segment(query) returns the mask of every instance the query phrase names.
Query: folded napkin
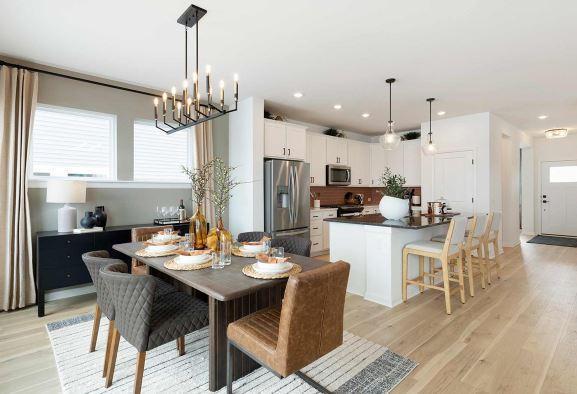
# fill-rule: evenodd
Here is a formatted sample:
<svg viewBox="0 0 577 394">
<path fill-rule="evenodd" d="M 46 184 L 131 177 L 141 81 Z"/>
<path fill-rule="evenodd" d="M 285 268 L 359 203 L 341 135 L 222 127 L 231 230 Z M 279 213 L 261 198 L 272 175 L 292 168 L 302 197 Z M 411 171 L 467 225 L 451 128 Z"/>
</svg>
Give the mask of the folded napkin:
<svg viewBox="0 0 577 394">
<path fill-rule="evenodd" d="M 150 246 L 155 246 L 170 245 L 178 243 L 178 240 L 169 240 L 157 242 L 154 242 L 153 244 L 152 240 L 148 240 L 144 242 L 145 245 Z"/>
<path fill-rule="evenodd" d="M 289 257 L 279 258 L 271 256 L 268 256 L 268 255 L 264 253 L 259 253 L 261 254 L 257 254 L 256 258 L 257 258 L 259 262 L 263 263 L 274 264 L 278 264 L 283 263 L 289 260 L 291 258 Z"/>
</svg>

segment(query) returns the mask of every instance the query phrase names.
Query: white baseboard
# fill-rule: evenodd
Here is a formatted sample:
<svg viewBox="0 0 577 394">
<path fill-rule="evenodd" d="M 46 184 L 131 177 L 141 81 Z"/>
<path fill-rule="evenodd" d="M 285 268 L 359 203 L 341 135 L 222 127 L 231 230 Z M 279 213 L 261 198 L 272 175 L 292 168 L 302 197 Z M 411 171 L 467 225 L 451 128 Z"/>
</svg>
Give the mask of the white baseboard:
<svg viewBox="0 0 577 394">
<path fill-rule="evenodd" d="M 73 286 L 61 289 L 52 290 L 46 291 L 45 296 L 45 302 L 68 298 L 86 294 L 95 293 L 96 291 L 93 285 L 92 284 L 88 285 L 83 285 Z"/>
</svg>

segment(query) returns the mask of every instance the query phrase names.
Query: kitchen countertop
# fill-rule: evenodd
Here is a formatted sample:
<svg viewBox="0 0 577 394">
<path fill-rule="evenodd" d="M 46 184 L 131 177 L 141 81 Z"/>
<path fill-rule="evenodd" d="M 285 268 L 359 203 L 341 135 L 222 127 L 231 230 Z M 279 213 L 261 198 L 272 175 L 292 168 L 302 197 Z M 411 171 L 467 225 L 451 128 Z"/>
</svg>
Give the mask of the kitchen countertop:
<svg viewBox="0 0 577 394">
<path fill-rule="evenodd" d="M 374 214 L 372 215 L 355 216 L 331 218 L 324 219 L 324 221 L 359 225 L 365 225 L 386 227 L 410 229 L 419 229 L 436 226 L 448 224 L 454 215 L 455 214 L 441 217 L 410 216 L 397 220 L 388 220 L 379 214 Z"/>
<path fill-rule="evenodd" d="M 318 208 L 310 207 L 310 210 L 311 212 L 316 211 L 323 211 L 332 210 L 336 210 L 339 208 L 335 207 L 322 207 Z"/>
</svg>

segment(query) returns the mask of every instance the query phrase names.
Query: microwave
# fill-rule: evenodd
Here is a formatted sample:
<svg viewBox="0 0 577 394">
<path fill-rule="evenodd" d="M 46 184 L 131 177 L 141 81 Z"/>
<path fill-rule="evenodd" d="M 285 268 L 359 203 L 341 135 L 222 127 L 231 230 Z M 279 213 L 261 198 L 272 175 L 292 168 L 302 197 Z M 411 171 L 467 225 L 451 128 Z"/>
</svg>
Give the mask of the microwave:
<svg viewBox="0 0 577 394">
<path fill-rule="evenodd" d="M 349 166 L 339 165 L 332 165 L 330 164 L 326 166 L 326 182 L 327 186 L 347 186 L 351 184 L 351 169 Z"/>
</svg>

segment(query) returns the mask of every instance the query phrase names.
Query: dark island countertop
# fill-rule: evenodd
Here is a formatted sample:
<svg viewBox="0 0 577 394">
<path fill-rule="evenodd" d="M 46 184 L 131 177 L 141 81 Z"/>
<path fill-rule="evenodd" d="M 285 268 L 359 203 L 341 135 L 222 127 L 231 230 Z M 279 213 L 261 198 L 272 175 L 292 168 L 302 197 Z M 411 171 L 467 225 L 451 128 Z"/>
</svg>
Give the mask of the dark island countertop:
<svg viewBox="0 0 577 394">
<path fill-rule="evenodd" d="M 429 217 L 427 216 L 408 216 L 398 220 L 389 220 L 378 214 L 373 214 L 371 215 L 355 216 L 331 218 L 324 219 L 324 221 L 331 222 L 351 224 L 362 225 L 366 225 L 387 227 L 409 229 L 419 229 L 448 224 L 455 214 L 444 216 Z"/>
</svg>

